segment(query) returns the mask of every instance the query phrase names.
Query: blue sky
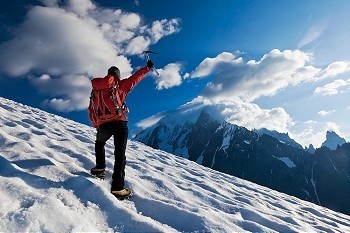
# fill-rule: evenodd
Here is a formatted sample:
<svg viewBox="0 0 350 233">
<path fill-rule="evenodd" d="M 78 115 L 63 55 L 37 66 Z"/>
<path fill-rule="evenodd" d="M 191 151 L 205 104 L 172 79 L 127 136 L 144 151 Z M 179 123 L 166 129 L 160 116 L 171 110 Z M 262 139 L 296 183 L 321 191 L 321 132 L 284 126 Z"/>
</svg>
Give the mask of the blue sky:
<svg viewBox="0 0 350 233">
<path fill-rule="evenodd" d="M 96 76 L 104 76 L 109 66 L 117 65 L 125 78 L 146 63 L 140 55 L 143 50 L 150 49 L 160 53 L 151 57 L 161 75 L 160 79 L 151 73 L 129 94 L 127 102 L 130 109 L 130 126 L 133 130 L 138 122 L 157 113 L 174 109 L 186 103 L 220 106 L 221 113 L 229 122 L 251 128 L 265 127 L 288 133 L 302 145 L 314 144 L 317 148 L 324 141 L 326 131 L 331 129 L 350 141 L 350 127 L 348 123 L 350 112 L 350 43 L 350 31 L 349 20 L 350 2 L 346 0 L 285 0 L 256 0 L 184 1 L 136 0 L 132 1 L 50 0 L 24 1 L 16 0 L 9 3 L 2 1 L 0 7 L 0 95 L 89 125 L 86 110 L 90 89 L 89 79 Z"/>
</svg>

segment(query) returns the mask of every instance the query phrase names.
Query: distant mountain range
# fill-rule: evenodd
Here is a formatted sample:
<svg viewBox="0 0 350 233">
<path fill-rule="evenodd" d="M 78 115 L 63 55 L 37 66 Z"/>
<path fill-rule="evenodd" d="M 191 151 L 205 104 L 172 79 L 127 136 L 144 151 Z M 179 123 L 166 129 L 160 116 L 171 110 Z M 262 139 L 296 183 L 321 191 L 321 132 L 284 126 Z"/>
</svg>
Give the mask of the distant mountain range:
<svg viewBox="0 0 350 233">
<path fill-rule="evenodd" d="M 223 120 L 212 117 L 204 108 L 195 117 L 187 118 L 179 118 L 173 115 L 165 116 L 156 124 L 138 133 L 133 139 L 144 143 L 154 148 L 163 150 L 189 159 L 203 165 L 256 183 L 327 207 L 350 215 L 350 156 L 350 145 L 333 132 L 327 133 L 327 138 L 322 147 L 315 150 L 312 145 L 305 149 L 288 135 L 265 129 L 251 131 L 243 127 L 231 124 Z"/>
</svg>

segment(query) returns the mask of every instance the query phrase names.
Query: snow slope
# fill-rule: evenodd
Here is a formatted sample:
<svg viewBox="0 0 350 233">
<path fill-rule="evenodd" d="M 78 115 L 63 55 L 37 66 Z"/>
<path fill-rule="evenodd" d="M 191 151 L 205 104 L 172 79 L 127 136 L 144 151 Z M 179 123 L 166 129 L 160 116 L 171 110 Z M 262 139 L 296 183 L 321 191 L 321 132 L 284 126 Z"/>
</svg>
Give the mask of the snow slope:
<svg viewBox="0 0 350 233">
<path fill-rule="evenodd" d="M 207 231 L 231 232 L 235 231 L 270 232 L 312 231 L 343 232 L 350 231 L 350 217 L 330 210 L 237 178 L 214 171 L 182 158 L 146 146 L 140 143 L 129 141 L 127 155 L 126 184 L 133 189 L 135 194 L 130 201 L 118 201 L 109 193 L 111 172 L 107 173 L 107 179 L 103 181 L 91 177 L 87 172 L 94 164 L 94 140 L 95 132 L 92 128 L 0 97 L 0 231 L 17 232 L 41 231 L 47 232 L 98 231 L 146 232 Z M 106 148 L 107 158 L 107 168 L 111 171 L 113 164 L 113 148 L 111 140 Z"/>
</svg>

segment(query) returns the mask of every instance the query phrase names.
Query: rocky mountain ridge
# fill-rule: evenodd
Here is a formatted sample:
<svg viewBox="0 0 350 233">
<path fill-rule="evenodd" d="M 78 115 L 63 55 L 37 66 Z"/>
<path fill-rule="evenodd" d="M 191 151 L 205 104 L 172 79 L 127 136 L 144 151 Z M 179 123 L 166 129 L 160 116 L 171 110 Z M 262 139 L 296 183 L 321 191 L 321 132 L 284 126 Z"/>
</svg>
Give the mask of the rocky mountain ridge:
<svg viewBox="0 0 350 233">
<path fill-rule="evenodd" d="M 170 124 L 165 120 L 154 126 L 141 132 L 134 139 L 142 142 L 154 148 L 161 149 L 189 159 L 210 168 L 236 176 L 279 191 L 325 206 L 344 213 L 350 214 L 350 201 L 343 195 L 350 195 L 350 144 L 343 144 L 334 150 L 324 147 L 316 149 L 313 155 L 300 146 L 286 134 L 281 134 L 274 132 L 270 134 L 249 130 L 244 127 L 234 125 L 224 121 L 219 121 L 210 116 L 204 109 L 195 122 L 185 120 L 180 123 L 173 122 Z M 339 187 L 343 188 L 341 193 Z"/>
</svg>

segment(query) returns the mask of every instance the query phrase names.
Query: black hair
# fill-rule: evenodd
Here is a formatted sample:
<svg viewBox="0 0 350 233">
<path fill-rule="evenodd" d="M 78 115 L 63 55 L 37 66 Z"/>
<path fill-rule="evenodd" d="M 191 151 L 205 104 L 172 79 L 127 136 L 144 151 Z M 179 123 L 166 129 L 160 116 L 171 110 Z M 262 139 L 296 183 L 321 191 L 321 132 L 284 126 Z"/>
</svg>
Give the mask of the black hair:
<svg viewBox="0 0 350 233">
<path fill-rule="evenodd" d="M 119 77 L 120 77 L 120 70 L 115 66 L 113 66 L 109 68 L 108 71 L 108 75 L 115 75 Z"/>
</svg>

